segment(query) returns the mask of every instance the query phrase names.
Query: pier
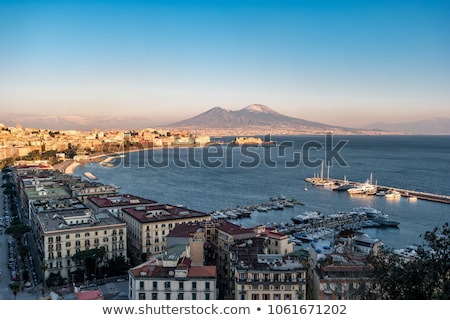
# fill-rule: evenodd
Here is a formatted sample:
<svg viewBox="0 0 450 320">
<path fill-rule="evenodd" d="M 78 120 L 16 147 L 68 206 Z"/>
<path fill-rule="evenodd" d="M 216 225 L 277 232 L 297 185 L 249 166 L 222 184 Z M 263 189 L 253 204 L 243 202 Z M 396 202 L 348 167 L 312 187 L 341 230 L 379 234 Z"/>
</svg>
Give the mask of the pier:
<svg viewBox="0 0 450 320">
<path fill-rule="evenodd" d="M 402 197 L 409 198 L 415 198 L 428 201 L 450 204 L 450 196 L 446 195 L 442 195 L 417 191 L 399 188 L 394 187 L 386 186 L 375 185 L 377 192 L 398 192 Z M 319 186 L 323 186 L 327 188 L 335 189 L 341 186 L 347 185 L 356 187 L 362 183 L 339 179 L 326 179 L 314 177 L 315 178 L 308 178 L 305 180 L 313 185 Z M 374 192 L 369 194 L 374 195 Z"/>
</svg>

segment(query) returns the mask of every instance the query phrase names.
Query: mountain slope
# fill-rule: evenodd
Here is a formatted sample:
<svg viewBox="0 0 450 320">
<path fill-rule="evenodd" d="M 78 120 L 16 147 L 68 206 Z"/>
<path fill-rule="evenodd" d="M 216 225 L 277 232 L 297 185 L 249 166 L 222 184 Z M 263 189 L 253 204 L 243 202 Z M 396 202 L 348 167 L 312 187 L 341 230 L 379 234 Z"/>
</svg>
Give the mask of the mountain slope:
<svg viewBox="0 0 450 320">
<path fill-rule="evenodd" d="M 366 129 L 376 129 L 390 131 L 394 131 L 392 130 L 413 134 L 435 134 L 439 135 L 444 134 L 450 134 L 450 118 L 435 118 L 431 119 L 413 122 L 397 123 L 386 123 L 380 122 L 374 123 L 366 127 Z"/>
<path fill-rule="evenodd" d="M 266 132 L 272 128 L 290 130 L 294 129 L 301 130 L 331 130 L 336 129 L 343 130 L 353 130 L 305 120 L 282 115 L 266 106 L 258 104 L 253 104 L 236 111 L 232 111 L 219 107 L 215 107 L 205 112 L 191 118 L 171 124 L 168 126 L 179 128 L 208 128 L 221 129 L 266 128 Z"/>
</svg>

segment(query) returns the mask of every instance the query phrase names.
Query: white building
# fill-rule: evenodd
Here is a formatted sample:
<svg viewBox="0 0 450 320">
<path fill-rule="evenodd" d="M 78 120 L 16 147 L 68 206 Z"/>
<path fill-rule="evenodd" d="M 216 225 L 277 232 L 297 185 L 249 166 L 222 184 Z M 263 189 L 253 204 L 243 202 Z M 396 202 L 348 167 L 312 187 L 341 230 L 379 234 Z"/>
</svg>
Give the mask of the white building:
<svg viewBox="0 0 450 320">
<path fill-rule="evenodd" d="M 216 291 L 216 266 L 192 266 L 189 256 L 189 246 L 179 245 L 169 249 L 165 253 L 153 257 L 148 261 L 129 270 L 129 300 L 215 300 L 217 296 Z"/>
</svg>

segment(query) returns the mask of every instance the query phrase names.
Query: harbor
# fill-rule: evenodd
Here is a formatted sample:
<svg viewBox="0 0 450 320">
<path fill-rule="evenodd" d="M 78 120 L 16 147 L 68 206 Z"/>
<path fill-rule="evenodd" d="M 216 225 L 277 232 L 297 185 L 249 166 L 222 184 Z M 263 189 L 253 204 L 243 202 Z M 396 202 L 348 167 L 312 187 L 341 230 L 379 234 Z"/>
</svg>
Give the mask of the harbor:
<svg viewBox="0 0 450 320">
<path fill-rule="evenodd" d="M 340 212 L 329 214 L 325 214 L 318 211 L 310 211 L 306 210 L 299 214 L 296 214 L 290 217 L 289 221 L 274 221 L 266 223 L 265 226 L 273 229 L 277 232 L 281 234 L 289 235 L 292 242 L 301 243 L 307 243 L 315 241 L 319 238 L 337 233 L 343 230 L 359 230 L 367 228 L 398 228 L 401 222 L 391 219 L 386 213 L 369 206 L 360 206 L 351 209 L 347 212 Z M 291 209 L 295 206 L 304 204 L 297 200 L 283 196 L 271 197 L 269 201 L 254 205 L 241 206 L 234 208 L 213 211 L 210 214 L 213 219 L 220 219 L 233 220 L 249 218 L 252 216 L 263 215 L 267 217 L 273 215 L 276 220 L 278 210 L 286 210 Z"/>
<path fill-rule="evenodd" d="M 371 177 L 364 182 L 356 182 L 347 180 L 346 178 L 342 179 L 326 178 L 313 176 L 304 180 L 312 185 L 331 189 L 337 191 L 345 191 L 349 193 L 349 195 L 356 194 L 363 194 L 379 196 L 383 196 L 387 199 L 393 199 L 403 197 L 411 201 L 419 200 L 423 200 L 442 203 L 446 204 L 450 204 L 450 196 L 417 191 L 387 186 L 379 185 L 373 182 Z"/>
</svg>

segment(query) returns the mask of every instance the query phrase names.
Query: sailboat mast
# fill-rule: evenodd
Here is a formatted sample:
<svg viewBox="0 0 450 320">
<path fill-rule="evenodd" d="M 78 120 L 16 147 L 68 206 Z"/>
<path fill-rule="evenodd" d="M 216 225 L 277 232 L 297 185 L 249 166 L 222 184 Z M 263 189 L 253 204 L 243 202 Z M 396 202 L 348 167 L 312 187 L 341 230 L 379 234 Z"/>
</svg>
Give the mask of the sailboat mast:
<svg viewBox="0 0 450 320">
<path fill-rule="evenodd" d="M 330 173 L 330 162 L 328 162 L 327 169 L 327 181 L 331 180 L 330 179 L 329 175 Z"/>
<path fill-rule="evenodd" d="M 323 173 L 324 167 L 324 163 L 322 160 L 321 172 L 321 176 L 320 177 L 322 181 L 323 179 Z"/>
</svg>

